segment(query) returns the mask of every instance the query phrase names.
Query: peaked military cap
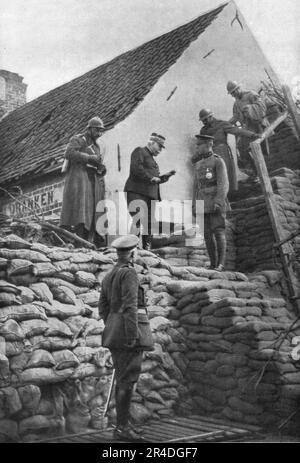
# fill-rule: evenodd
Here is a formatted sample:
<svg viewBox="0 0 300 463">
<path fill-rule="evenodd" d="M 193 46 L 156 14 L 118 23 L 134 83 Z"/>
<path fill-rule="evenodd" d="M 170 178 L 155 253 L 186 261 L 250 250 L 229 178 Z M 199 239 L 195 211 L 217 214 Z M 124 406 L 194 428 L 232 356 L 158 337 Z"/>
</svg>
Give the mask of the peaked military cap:
<svg viewBox="0 0 300 463">
<path fill-rule="evenodd" d="M 120 250 L 130 250 L 136 247 L 139 241 L 139 238 L 135 235 L 129 234 L 131 235 L 122 236 L 114 240 L 111 245 L 113 247 Z"/>
<path fill-rule="evenodd" d="M 203 140 L 214 140 L 214 137 L 212 136 L 199 134 L 194 136 L 196 137 Z"/>
<path fill-rule="evenodd" d="M 156 133 L 152 133 L 150 136 L 150 141 L 154 141 L 158 143 L 162 148 L 165 148 L 164 144 L 166 139 L 165 137 Z"/>
</svg>

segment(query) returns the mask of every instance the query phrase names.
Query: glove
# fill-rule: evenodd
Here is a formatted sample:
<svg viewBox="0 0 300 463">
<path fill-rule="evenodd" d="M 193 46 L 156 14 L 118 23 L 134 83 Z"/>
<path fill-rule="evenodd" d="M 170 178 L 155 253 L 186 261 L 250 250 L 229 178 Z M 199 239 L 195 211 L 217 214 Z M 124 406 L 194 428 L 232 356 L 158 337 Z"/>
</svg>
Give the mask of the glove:
<svg viewBox="0 0 300 463">
<path fill-rule="evenodd" d="M 221 206 L 219 204 L 215 203 L 214 204 L 214 212 L 221 212 Z"/>
<path fill-rule="evenodd" d="M 106 166 L 100 162 L 97 170 L 97 173 L 102 176 L 105 176 L 107 172 Z"/>
<path fill-rule="evenodd" d="M 159 184 L 161 181 L 162 180 L 158 177 L 154 177 L 149 181 L 152 183 Z"/>
<path fill-rule="evenodd" d="M 125 345 L 126 348 L 134 348 L 136 346 L 137 340 L 138 339 L 134 339 L 132 340 L 126 344 Z"/>
</svg>

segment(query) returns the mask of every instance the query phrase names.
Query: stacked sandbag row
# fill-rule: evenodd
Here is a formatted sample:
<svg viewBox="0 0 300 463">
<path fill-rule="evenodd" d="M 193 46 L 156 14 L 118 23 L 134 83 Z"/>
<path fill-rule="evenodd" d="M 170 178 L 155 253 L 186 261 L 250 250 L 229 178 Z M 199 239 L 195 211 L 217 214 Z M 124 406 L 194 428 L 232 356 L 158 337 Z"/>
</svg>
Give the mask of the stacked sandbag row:
<svg viewBox="0 0 300 463">
<path fill-rule="evenodd" d="M 82 432 L 88 427 L 101 428 L 103 424 L 103 408 L 106 402 L 112 373 L 112 363 L 109 351 L 101 347 L 101 335 L 104 326 L 98 315 L 98 306 L 100 283 L 116 258 L 116 252 L 110 249 L 106 254 L 84 249 L 51 248 L 37 243 L 32 244 L 13 234 L 0 239 L 0 263 L 1 269 L 0 296 L 0 399 L 3 405 L 0 417 L 0 440 L 19 438 L 25 440 L 37 438 L 43 433 Z M 147 353 L 143 370 L 143 375 L 150 374 L 156 382 L 152 394 L 141 393 L 135 397 L 134 420 L 144 419 L 150 415 L 161 416 L 171 412 L 176 401 L 181 375 L 175 361 L 184 366 L 182 358 L 184 349 L 181 332 L 175 329 L 176 322 L 168 322 L 165 317 L 175 308 L 175 300 L 165 289 L 166 283 L 177 277 L 172 274 L 172 268 L 160 258 L 148 251 L 140 251 L 136 267 L 141 282 L 146 290 L 146 299 L 156 342 L 154 352 Z M 29 411 L 22 397 L 24 386 L 33 404 Z M 115 410 L 110 406 L 109 418 L 114 420 Z"/>
<path fill-rule="evenodd" d="M 170 313 L 170 317 L 175 318 L 187 332 L 186 341 L 188 351 L 185 356 L 188 362 L 185 379 L 193 398 L 194 408 L 200 413 L 226 417 L 235 421 L 256 424 L 275 424 L 288 417 L 300 396 L 300 376 L 297 372 L 297 366 L 291 356 L 294 337 L 300 333 L 299 323 L 289 332 L 294 319 L 286 307 L 286 302 L 281 298 L 262 298 L 262 285 L 258 288 L 256 282 L 250 282 L 239 274 L 227 274 L 227 279 L 222 280 L 213 275 L 203 274 L 203 282 L 173 281 L 167 285 L 168 290 L 177 300 L 176 309 Z"/>
<path fill-rule="evenodd" d="M 187 238 L 184 243 L 181 243 L 175 246 L 166 246 L 152 250 L 153 252 L 167 261 L 171 266 L 178 267 L 184 267 L 188 266 L 195 267 L 209 267 L 210 262 L 204 241 L 199 239 L 195 240 L 191 238 Z M 228 220 L 226 222 L 226 236 L 227 240 L 226 257 L 226 269 L 231 270 L 235 270 L 236 255 L 234 223 Z"/>
<path fill-rule="evenodd" d="M 262 195 L 250 198 L 240 200 L 232 204 L 233 209 L 231 216 L 235 226 L 236 268 L 242 271 L 252 271 L 256 269 L 274 269 L 280 266 L 280 260 L 277 252 L 273 247 L 275 240 L 264 197 Z M 300 171 L 295 171 L 285 168 L 281 168 L 271 173 L 271 181 L 275 196 L 280 222 L 286 237 L 299 230 L 300 220 Z M 295 239 L 294 249 L 296 254 L 299 253 L 299 240 Z"/>
<path fill-rule="evenodd" d="M 239 201 L 234 204 L 234 208 L 231 214 L 235 224 L 236 267 L 236 268 L 243 272 L 253 271 L 261 265 L 266 269 L 271 269 L 275 268 L 275 261 L 276 253 L 273 248 L 274 239 L 272 229 L 267 210 L 264 197 L 259 195 L 258 197 L 245 199 Z"/>
<path fill-rule="evenodd" d="M 274 134 L 269 138 L 270 150 L 270 156 L 264 157 L 269 171 L 285 166 L 291 169 L 299 169 L 299 158 L 300 152 L 299 141 L 295 134 L 295 129 L 292 122 L 290 118 L 289 118 L 277 127 Z"/>
</svg>

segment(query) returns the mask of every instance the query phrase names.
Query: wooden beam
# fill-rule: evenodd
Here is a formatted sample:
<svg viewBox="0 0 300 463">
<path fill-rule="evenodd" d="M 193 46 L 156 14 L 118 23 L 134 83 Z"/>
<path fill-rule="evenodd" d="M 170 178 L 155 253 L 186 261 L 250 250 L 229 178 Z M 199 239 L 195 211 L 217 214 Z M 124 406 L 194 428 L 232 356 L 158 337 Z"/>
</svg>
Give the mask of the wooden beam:
<svg viewBox="0 0 300 463">
<path fill-rule="evenodd" d="M 292 96 L 290 89 L 287 85 L 283 85 L 282 87 L 288 110 L 292 118 L 299 141 L 300 139 L 300 116 L 297 108 Z"/>
<path fill-rule="evenodd" d="M 285 120 L 288 115 L 288 111 L 286 111 L 280 116 L 268 127 L 266 129 L 262 134 L 259 139 L 255 140 L 256 142 L 260 143 L 267 138 L 272 135 L 275 128 L 281 123 Z"/>
<path fill-rule="evenodd" d="M 259 142 L 255 141 L 250 144 L 250 145 L 260 182 L 264 195 L 268 212 L 272 227 L 275 239 L 275 241 L 280 242 L 285 239 L 284 233 L 279 216 L 275 197 L 270 180 L 261 147 Z M 297 286 L 294 284 L 295 280 L 295 276 L 292 268 L 290 264 L 291 246 L 287 243 L 283 243 L 279 249 L 283 270 L 286 277 L 291 302 L 295 304 L 297 309 L 298 314 L 300 314 L 300 301 L 298 297 Z"/>
</svg>

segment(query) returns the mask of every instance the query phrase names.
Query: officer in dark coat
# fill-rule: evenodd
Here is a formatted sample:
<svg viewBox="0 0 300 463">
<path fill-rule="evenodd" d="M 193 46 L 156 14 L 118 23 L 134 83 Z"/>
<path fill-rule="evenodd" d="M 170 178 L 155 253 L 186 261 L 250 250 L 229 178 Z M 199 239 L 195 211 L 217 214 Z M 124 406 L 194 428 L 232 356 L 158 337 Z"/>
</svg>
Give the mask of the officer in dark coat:
<svg viewBox="0 0 300 463">
<path fill-rule="evenodd" d="M 151 236 L 152 223 L 155 219 L 155 201 L 161 201 L 159 185 L 168 181 L 170 177 L 177 172 L 173 170 L 164 175 L 160 175 L 159 168 L 154 158 L 158 155 L 164 147 L 165 137 L 152 132 L 146 147 L 138 147 L 131 153 L 130 174 L 123 191 L 127 193 L 126 197 L 129 213 L 133 219 L 138 211 L 134 204 L 130 207 L 132 201 L 140 200 L 143 213 L 144 226 L 148 228 L 147 233 L 143 231 L 142 235 L 143 249 L 151 249 Z M 131 233 L 137 232 L 137 236 L 140 236 L 140 230 L 141 224 L 139 220 L 137 223 L 132 222 Z"/>
<path fill-rule="evenodd" d="M 88 239 L 90 231 L 94 234 L 94 240 L 100 242 L 100 238 L 97 236 L 95 228 L 95 214 L 98 201 L 103 200 L 105 192 L 104 177 L 106 173 L 106 169 L 103 163 L 104 145 L 98 143 L 98 139 L 103 133 L 105 129 L 102 121 L 99 117 L 95 117 L 90 120 L 84 133 L 73 136 L 68 143 L 65 153 L 65 159 L 63 170 L 66 174 L 63 195 L 63 200 L 60 221 L 60 226 L 70 231 L 73 226 L 76 234 L 84 239 Z"/>
<path fill-rule="evenodd" d="M 115 392 L 116 398 L 117 426 L 113 433 L 115 438 L 133 441 L 142 441 L 139 430 L 130 423 L 129 416 L 130 404 L 134 386 L 140 376 L 143 352 L 143 348 L 137 347 L 138 331 L 138 311 L 143 310 L 145 314 L 145 305 L 143 295 L 143 289 L 139 285 L 138 277 L 133 265 L 136 254 L 136 249 L 139 239 L 134 235 L 128 235 L 116 239 L 111 245 L 117 249 L 118 260 L 116 266 L 103 278 L 101 294 L 99 302 L 99 313 L 105 324 L 102 340 L 103 345 L 109 348 L 111 352 L 116 376 L 116 388 Z M 109 324 L 113 314 L 121 314 L 125 326 L 121 325 L 120 331 L 116 333 L 115 326 Z"/>
<path fill-rule="evenodd" d="M 202 109 L 199 114 L 199 118 L 203 125 L 200 131 L 200 135 L 208 135 L 214 137 L 214 144 L 213 146 L 215 154 L 218 154 L 224 161 L 226 165 L 229 182 L 229 192 L 238 190 L 237 171 L 236 166 L 231 149 L 227 141 L 227 135 L 231 134 L 237 137 L 245 137 L 252 141 L 260 137 L 255 132 L 232 125 L 230 122 L 221 120 L 215 118 L 211 110 L 207 109 Z"/>
<path fill-rule="evenodd" d="M 212 148 L 214 138 L 210 135 L 196 135 L 197 139 L 198 156 L 194 162 L 194 169 L 195 173 L 193 193 L 193 212 L 196 216 L 196 201 L 200 200 L 204 201 L 204 237 L 211 264 L 211 268 L 220 271 L 224 270 L 226 254 L 226 243 L 225 224 L 226 212 L 230 207 L 227 198 L 229 188 L 229 184 L 226 166 L 222 158 L 214 153 Z"/>
</svg>

